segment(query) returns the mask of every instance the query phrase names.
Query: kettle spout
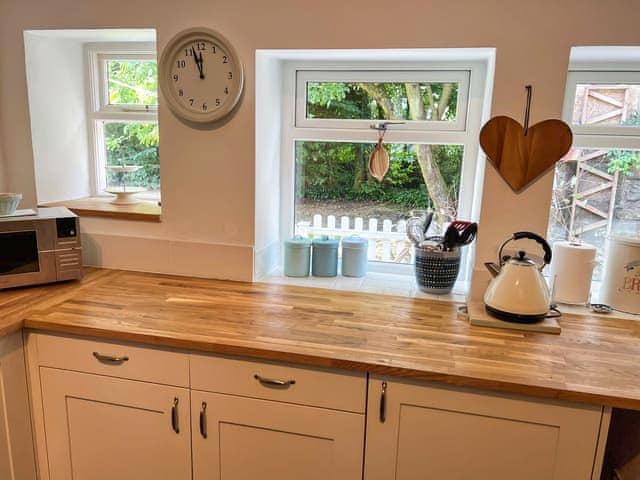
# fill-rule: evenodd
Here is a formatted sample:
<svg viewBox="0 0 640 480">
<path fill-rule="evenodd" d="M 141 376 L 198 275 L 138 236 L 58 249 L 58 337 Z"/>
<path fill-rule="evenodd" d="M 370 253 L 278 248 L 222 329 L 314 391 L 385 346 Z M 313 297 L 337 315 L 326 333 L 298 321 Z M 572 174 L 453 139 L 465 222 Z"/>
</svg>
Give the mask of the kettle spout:
<svg viewBox="0 0 640 480">
<path fill-rule="evenodd" d="M 485 262 L 484 264 L 487 269 L 491 274 L 494 278 L 495 277 L 499 274 L 501 270 L 500 266 L 494 263 L 490 262 Z"/>
</svg>

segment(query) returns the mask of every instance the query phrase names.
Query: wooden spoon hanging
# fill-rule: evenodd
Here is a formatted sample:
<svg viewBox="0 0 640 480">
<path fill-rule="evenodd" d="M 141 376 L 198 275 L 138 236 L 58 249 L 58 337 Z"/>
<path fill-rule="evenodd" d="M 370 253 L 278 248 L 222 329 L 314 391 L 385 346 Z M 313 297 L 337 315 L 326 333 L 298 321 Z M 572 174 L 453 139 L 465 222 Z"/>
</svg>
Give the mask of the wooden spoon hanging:
<svg viewBox="0 0 640 480">
<path fill-rule="evenodd" d="M 382 137 L 379 137 L 377 145 L 371 153 L 369 159 L 369 170 L 372 176 L 381 183 L 389 168 L 389 162 L 390 162 L 388 153 L 382 142 L 383 142 Z"/>
</svg>

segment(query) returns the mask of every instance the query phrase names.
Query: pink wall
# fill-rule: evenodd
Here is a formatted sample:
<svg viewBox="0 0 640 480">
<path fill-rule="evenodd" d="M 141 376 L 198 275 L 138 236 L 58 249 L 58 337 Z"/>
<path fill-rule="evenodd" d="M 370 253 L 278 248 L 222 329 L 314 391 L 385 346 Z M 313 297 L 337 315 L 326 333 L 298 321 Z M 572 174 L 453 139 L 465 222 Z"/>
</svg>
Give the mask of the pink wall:
<svg viewBox="0 0 640 480">
<path fill-rule="evenodd" d="M 200 24 L 219 30 L 234 43 L 245 64 L 246 82 L 243 102 L 232 121 L 216 130 L 194 130 L 183 125 L 164 107 L 160 111 L 164 223 L 153 227 L 114 221 L 95 227 L 119 234 L 207 243 L 223 252 L 226 247 L 243 248 L 235 278 L 251 278 L 254 202 L 254 49 L 305 48 L 368 48 L 497 47 L 493 113 L 522 118 L 525 83 L 533 84 L 532 124 L 545 118 L 560 117 L 570 47 L 577 45 L 631 45 L 640 43 L 637 26 L 640 5 L 628 0 L 584 0 L 517 2 L 504 0 L 418 1 L 390 2 L 383 0 L 329 0 L 314 2 L 286 0 L 257 1 L 153 0 L 124 1 L 26 0 L 19 2 L 2 1 L 0 19 L 0 136 L 3 140 L 8 188 L 23 192 L 28 203 L 36 201 L 25 76 L 22 30 L 43 28 L 155 27 L 160 50 L 178 30 Z M 545 233 L 550 198 L 551 174 L 517 197 L 499 179 L 493 169 L 487 168 L 477 261 L 493 259 L 500 240 L 513 231 L 527 229 Z M 216 275 L 216 265 L 211 266 L 210 275 Z M 478 275 L 478 289 L 485 277 Z"/>
</svg>

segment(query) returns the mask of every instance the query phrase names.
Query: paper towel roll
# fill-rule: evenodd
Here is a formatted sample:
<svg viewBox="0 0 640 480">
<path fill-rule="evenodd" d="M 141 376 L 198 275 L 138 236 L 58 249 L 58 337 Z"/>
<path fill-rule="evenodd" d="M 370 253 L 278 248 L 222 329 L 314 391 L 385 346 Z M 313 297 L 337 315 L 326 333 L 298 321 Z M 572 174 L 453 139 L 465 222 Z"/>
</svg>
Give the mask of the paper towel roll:
<svg viewBox="0 0 640 480">
<path fill-rule="evenodd" d="M 552 298 L 554 302 L 573 304 L 586 304 L 589 300 L 591 281 L 595 262 L 596 248 L 589 244 L 564 241 L 554 243 L 550 274 L 552 283 Z"/>
</svg>

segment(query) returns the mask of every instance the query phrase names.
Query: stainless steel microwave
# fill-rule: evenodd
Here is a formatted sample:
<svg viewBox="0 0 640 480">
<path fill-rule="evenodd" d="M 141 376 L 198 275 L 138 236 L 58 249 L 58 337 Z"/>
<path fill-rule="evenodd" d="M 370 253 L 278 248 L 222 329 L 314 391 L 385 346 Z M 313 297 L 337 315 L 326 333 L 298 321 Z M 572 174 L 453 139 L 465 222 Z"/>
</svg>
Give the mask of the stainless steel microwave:
<svg viewBox="0 0 640 480">
<path fill-rule="evenodd" d="M 70 280 L 82 277 L 82 252 L 79 231 L 79 218 L 65 207 L 37 208 L 37 215 L 0 218 L 0 289 Z"/>
</svg>

